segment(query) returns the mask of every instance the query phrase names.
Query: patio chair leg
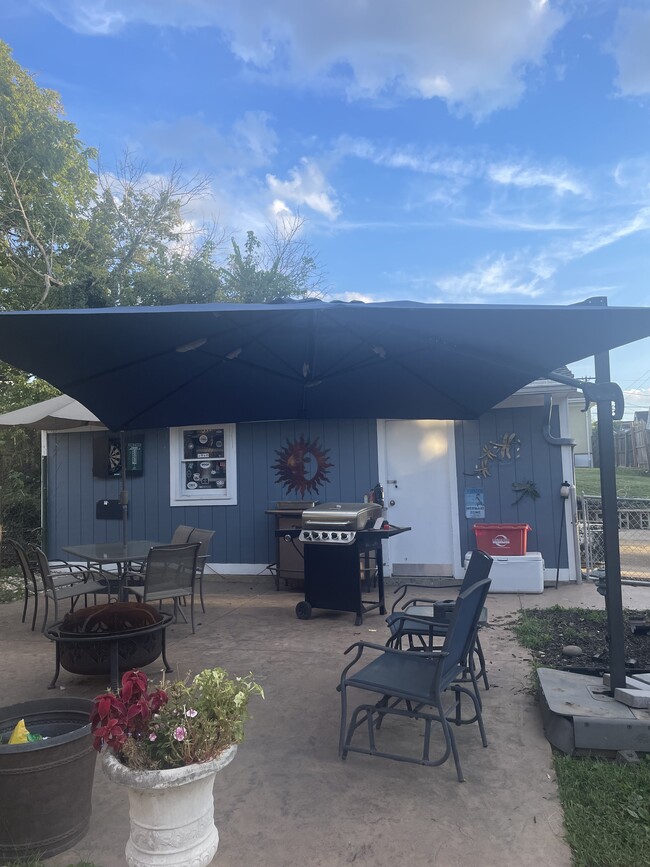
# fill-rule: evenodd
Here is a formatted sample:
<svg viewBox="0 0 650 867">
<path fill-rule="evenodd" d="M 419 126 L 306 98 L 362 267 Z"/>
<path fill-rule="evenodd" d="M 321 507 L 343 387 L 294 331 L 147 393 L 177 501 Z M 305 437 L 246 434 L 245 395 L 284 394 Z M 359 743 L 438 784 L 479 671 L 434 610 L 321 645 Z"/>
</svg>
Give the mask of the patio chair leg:
<svg viewBox="0 0 650 867">
<path fill-rule="evenodd" d="M 436 705 L 446 742 L 450 746 L 456 768 L 457 776 L 459 782 L 464 782 L 465 780 L 462 769 L 453 730 L 445 716 L 444 708 L 441 703 Z"/>
<path fill-rule="evenodd" d="M 38 605 L 39 595 L 36 586 L 34 586 L 34 607 L 33 614 L 32 618 L 31 631 L 34 631 L 36 623 L 38 611 Z"/>
<path fill-rule="evenodd" d="M 200 600 L 202 612 L 204 613 L 206 612 L 204 600 L 203 587 L 203 576 L 202 574 L 199 580 Z"/>
<path fill-rule="evenodd" d="M 346 726 L 347 718 L 347 702 L 346 687 L 342 686 L 340 690 L 341 694 L 341 717 L 339 743 L 339 755 L 343 761 L 347 756 L 347 751 L 344 747 L 345 743 Z"/>
<path fill-rule="evenodd" d="M 29 597 L 29 593 L 27 580 L 25 577 L 24 582 L 24 602 L 21 622 L 23 623 L 25 622 L 28 603 Z"/>
</svg>

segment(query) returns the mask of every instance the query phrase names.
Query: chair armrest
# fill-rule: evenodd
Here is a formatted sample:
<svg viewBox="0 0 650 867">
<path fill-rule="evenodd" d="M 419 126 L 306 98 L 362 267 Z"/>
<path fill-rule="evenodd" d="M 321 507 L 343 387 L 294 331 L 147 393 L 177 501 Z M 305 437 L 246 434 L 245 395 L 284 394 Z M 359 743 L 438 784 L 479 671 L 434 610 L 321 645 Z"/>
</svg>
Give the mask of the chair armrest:
<svg viewBox="0 0 650 867">
<path fill-rule="evenodd" d="M 365 649 L 375 650 L 385 654 L 389 654 L 401 656 L 404 655 L 413 656 L 412 652 L 387 647 L 383 645 L 362 641 L 353 643 L 343 652 L 346 654 L 356 648 L 357 652 L 355 656 L 341 673 L 340 682 L 337 688 L 340 691 L 345 683 L 345 677 L 347 673 L 360 659 Z M 423 658 L 440 659 L 449 655 L 448 652 L 440 650 L 429 650 L 418 653 L 418 658 Z"/>
<path fill-rule="evenodd" d="M 461 585 L 458 581 L 453 583 L 441 584 L 434 586 L 423 585 L 421 584 L 407 583 L 399 585 L 392 593 L 396 594 L 403 590 L 401 596 L 394 600 L 391 610 L 391 612 L 394 612 L 397 606 L 405 597 L 408 588 L 417 588 L 434 591 L 441 589 L 459 589 Z M 429 602 L 435 600 L 421 599 L 422 602 Z"/>
</svg>

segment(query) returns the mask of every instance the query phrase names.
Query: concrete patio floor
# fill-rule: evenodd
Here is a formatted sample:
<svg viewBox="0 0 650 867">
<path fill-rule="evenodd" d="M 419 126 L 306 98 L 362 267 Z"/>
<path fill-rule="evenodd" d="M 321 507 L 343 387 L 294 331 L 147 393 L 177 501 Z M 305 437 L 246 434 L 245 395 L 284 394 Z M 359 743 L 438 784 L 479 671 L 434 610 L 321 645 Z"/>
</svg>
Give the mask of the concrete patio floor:
<svg viewBox="0 0 650 867">
<path fill-rule="evenodd" d="M 218 665 L 237 675 L 252 671 L 265 690 L 266 700 L 253 699 L 245 739 L 234 761 L 218 776 L 215 787 L 215 817 L 222 841 L 213 864 L 223 867 L 334 867 L 353 863 L 358 867 L 388 867 L 399 863 L 417 867 L 570 866 L 570 852 L 563 838 L 563 821 L 552 767 L 551 750 L 543 735 L 539 707 L 529 693 L 528 653 L 516 644 L 507 625 L 520 607 L 573 606 L 603 608 L 603 600 L 590 583 L 549 588 L 541 595 L 490 594 L 488 600 L 490 626 L 481 633 L 492 689 L 482 693 L 489 748 L 482 748 L 476 725 L 455 730 L 467 782 L 458 784 L 452 760 L 435 769 L 353 754 L 343 763 L 337 755 L 340 704 L 336 689 L 347 646 L 360 638 L 383 644 L 387 636 L 383 617 L 373 611 L 358 628 L 351 614 L 316 611 L 311 621 L 299 621 L 293 612 L 300 595 L 275 589 L 271 578 L 206 578 L 206 613 L 197 612 L 197 635 L 182 623 L 168 631 L 168 656 L 177 676 Z M 54 646 L 20 621 L 22 602 L 0 606 L 3 700 L 6 705 L 57 694 L 47 689 L 54 668 Z M 46 861 L 59 867 L 85 860 L 101 867 L 124 865 L 124 847 L 128 834 L 127 792 L 105 778 L 98 763 L 93 794 L 93 813 L 88 834 L 74 849 Z M 57 693 L 93 697 L 107 687 L 102 678 L 82 678 L 62 671 Z M 625 607 L 647 607 L 650 599 L 646 588 L 624 587 Z M 158 663 L 146 669 L 151 678 L 158 678 Z"/>
</svg>

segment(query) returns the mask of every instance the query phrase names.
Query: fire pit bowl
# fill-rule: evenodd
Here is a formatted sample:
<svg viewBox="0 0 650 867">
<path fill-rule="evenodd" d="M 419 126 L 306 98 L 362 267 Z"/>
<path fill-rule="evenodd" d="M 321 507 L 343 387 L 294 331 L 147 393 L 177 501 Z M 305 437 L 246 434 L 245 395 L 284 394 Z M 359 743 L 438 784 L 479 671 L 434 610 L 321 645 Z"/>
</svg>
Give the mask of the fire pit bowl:
<svg viewBox="0 0 650 867">
<path fill-rule="evenodd" d="M 56 669 L 49 688 L 54 689 L 61 667 L 70 673 L 82 675 L 110 675 L 111 687 L 116 690 L 120 672 L 135 668 L 141 668 L 155 661 L 161 654 L 167 672 L 172 671 L 166 658 L 165 630 L 174 617 L 143 603 L 116 602 L 79 609 L 69 614 L 46 630 L 46 636 L 56 643 Z"/>
</svg>

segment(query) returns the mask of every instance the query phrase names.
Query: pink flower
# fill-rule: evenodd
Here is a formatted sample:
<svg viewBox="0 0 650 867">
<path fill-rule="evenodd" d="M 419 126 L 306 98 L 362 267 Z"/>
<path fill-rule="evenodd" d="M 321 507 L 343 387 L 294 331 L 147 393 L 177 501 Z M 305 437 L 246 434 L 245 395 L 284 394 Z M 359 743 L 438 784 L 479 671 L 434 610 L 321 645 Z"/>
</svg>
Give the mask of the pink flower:
<svg viewBox="0 0 650 867">
<path fill-rule="evenodd" d="M 182 726 L 178 726 L 174 731 L 173 735 L 174 739 L 180 742 L 184 740 L 188 731 Z"/>
<path fill-rule="evenodd" d="M 189 708 L 186 712 L 186 716 L 190 718 L 192 718 L 196 717 L 198 713 L 195 709 L 191 708 Z"/>
<path fill-rule="evenodd" d="M 153 732 L 149 734 L 149 740 L 152 742 L 156 740 L 157 739 L 157 735 Z"/>
</svg>

